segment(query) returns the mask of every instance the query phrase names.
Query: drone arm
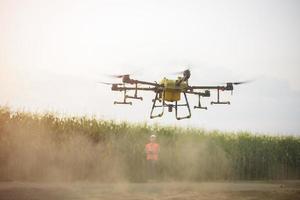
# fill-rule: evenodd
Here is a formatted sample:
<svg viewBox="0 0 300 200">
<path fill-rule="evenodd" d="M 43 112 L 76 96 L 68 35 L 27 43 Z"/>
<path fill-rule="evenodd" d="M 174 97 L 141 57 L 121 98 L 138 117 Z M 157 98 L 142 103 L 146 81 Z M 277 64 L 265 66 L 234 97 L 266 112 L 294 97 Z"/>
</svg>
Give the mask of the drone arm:
<svg viewBox="0 0 300 200">
<path fill-rule="evenodd" d="M 143 100 L 143 97 L 139 97 L 137 93 L 139 92 L 137 91 L 150 91 L 159 92 L 160 90 L 160 88 L 154 87 L 138 87 L 138 85 L 139 84 L 135 83 L 135 87 L 126 87 L 124 82 L 122 86 L 120 86 L 117 84 L 113 84 L 111 89 L 113 90 L 111 91 L 117 91 L 124 92 L 124 97 L 123 101 L 119 102 L 120 101 L 115 101 L 114 104 L 128 104 L 133 105 L 131 104 L 133 103 L 125 101 L 128 99 L 134 99 Z M 127 91 L 134 91 L 134 95 L 127 95 Z"/>
<path fill-rule="evenodd" d="M 142 81 L 136 80 L 132 80 L 135 82 L 133 83 L 140 84 L 149 85 L 157 87 L 160 86 L 159 84 L 151 82 Z"/>
<path fill-rule="evenodd" d="M 127 91 L 133 90 L 148 91 L 154 91 L 158 90 L 154 87 L 123 87 L 115 86 L 117 87 L 112 87 L 112 90 L 115 91 L 120 91 L 129 90 Z"/>
<path fill-rule="evenodd" d="M 146 85 L 157 86 L 155 87 L 160 86 L 159 84 L 151 82 L 143 81 L 138 80 L 130 79 L 129 75 L 125 76 L 124 76 L 122 80 L 124 82 L 122 83 L 133 84 L 141 84 Z"/>
<path fill-rule="evenodd" d="M 186 93 L 190 94 L 199 95 L 205 97 L 210 97 L 210 91 L 209 90 L 205 90 L 205 92 L 198 92 L 190 91 L 186 91 Z"/>
<path fill-rule="evenodd" d="M 213 101 L 211 102 L 212 106 L 214 104 L 230 104 L 230 102 L 228 101 L 220 101 L 220 90 L 223 91 L 227 90 L 228 91 L 233 91 L 233 86 L 229 84 L 225 85 L 227 86 L 190 86 L 189 89 L 191 92 L 189 93 L 196 93 L 192 91 L 195 90 L 200 89 L 213 90 L 217 90 L 217 101 Z M 199 103 L 198 107 L 200 105 Z"/>
<path fill-rule="evenodd" d="M 188 89 L 192 91 L 195 90 L 199 89 L 210 90 L 214 89 L 221 90 L 226 90 L 226 87 L 224 86 L 189 86 L 189 88 Z"/>
</svg>

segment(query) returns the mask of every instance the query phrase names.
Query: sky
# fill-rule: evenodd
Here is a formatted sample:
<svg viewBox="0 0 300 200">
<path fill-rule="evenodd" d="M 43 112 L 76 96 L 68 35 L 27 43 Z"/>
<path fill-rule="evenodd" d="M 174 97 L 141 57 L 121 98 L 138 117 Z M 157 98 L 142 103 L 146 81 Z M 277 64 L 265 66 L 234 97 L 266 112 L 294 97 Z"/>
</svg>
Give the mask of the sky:
<svg viewBox="0 0 300 200">
<path fill-rule="evenodd" d="M 300 135 L 300 54 L 300 2 L 295 0 L 253 0 L 249 1 L 237 0 L 222 1 L 218 0 L 203 1 L 199 0 L 170 1 L 112 0 L 0 0 L 0 105 L 7 105 L 14 109 L 38 112 L 52 111 L 64 115 L 94 116 L 98 118 L 122 121 L 181 126 L 186 127 L 197 127 L 210 130 L 243 131 L 272 134 L 293 134 Z M 112 92 L 109 86 L 97 84 L 98 81 L 119 82 L 106 76 L 107 74 L 134 73 L 133 78 L 150 81 L 160 81 L 163 77 L 176 78 L 172 73 L 191 66 L 192 73 L 189 84 L 202 85 L 221 84 L 228 81 L 255 80 L 250 83 L 236 87 L 233 96 L 227 94 L 221 95 L 222 99 L 231 101 L 231 105 L 209 105 L 216 95 L 204 100 L 203 104 L 208 106 L 208 110 L 192 110 L 192 119 L 177 121 L 172 113 L 166 113 L 162 118 L 150 120 L 149 116 L 154 93 L 140 93 L 144 98 L 144 102 L 134 101 L 133 106 L 121 106 L 113 105 L 113 101 L 120 99 L 123 95 L 118 92 Z M 192 107 L 197 103 L 197 96 L 188 96 Z"/>
</svg>

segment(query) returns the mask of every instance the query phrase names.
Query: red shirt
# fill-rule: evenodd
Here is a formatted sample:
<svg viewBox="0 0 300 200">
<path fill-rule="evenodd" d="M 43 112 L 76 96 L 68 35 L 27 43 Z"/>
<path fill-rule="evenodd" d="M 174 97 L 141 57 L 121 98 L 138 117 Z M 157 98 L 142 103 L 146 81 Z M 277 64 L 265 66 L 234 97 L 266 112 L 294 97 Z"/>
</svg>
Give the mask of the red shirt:
<svg viewBox="0 0 300 200">
<path fill-rule="evenodd" d="M 155 143 L 151 143 L 151 142 L 145 145 L 147 146 L 145 147 L 147 156 L 147 160 L 158 160 L 159 144 Z"/>
</svg>

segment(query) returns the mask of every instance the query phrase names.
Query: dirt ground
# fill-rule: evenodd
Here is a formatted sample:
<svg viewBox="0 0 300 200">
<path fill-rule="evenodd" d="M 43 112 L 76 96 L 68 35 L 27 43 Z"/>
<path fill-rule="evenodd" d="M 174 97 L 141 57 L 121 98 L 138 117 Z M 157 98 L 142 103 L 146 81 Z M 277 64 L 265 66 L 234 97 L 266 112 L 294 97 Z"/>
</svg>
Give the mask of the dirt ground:
<svg viewBox="0 0 300 200">
<path fill-rule="evenodd" d="M 176 182 L 171 182 L 125 183 L 96 183 L 86 182 L 64 183 L 50 183 L 16 182 L 0 182 L 0 200 L 69 200 L 93 200 L 112 199 L 145 200 L 149 199 L 154 200 L 158 199 L 169 200 L 190 200 L 197 199 L 204 200 L 208 199 L 233 200 L 237 199 L 248 200 L 264 199 L 285 200 L 295 200 L 300 199 L 300 181 L 288 181 L 262 182 L 257 181 L 253 182 L 208 182 L 198 183 Z"/>
</svg>

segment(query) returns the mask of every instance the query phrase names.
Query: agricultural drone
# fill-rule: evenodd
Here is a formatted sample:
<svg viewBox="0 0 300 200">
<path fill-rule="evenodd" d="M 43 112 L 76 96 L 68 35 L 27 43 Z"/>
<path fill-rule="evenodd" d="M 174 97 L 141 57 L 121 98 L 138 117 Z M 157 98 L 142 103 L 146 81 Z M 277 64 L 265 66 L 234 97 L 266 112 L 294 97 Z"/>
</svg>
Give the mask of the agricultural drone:
<svg viewBox="0 0 300 200">
<path fill-rule="evenodd" d="M 227 91 L 233 91 L 234 87 L 232 86 L 243 84 L 249 81 L 235 82 L 228 82 L 221 86 L 192 86 L 187 83 L 191 75 L 190 69 L 180 72 L 181 76 L 176 79 L 171 79 L 163 78 L 159 83 L 155 82 L 151 82 L 136 80 L 130 78 L 130 74 L 118 75 L 113 77 L 122 79 L 122 83 L 113 83 L 99 82 L 104 84 L 111 85 L 111 90 L 123 92 L 123 101 L 115 101 L 114 104 L 125 104 L 132 105 L 132 102 L 127 100 L 130 99 L 143 100 L 143 97 L 138 96 L 138 91 L 153 91 L 155 94 L 150 114 L 151 119 L 163 116 L 165 108 L 168 108 L 168 111 L 171 112 L 175 109 L 175 116 L 177 120 L 185 119 L 191 117 L 191 111 L 187 96 L 189 94 L 196 95 L 198 98 L 198 104 L 193 109 L 206 109 L 208 108 L 201 105 L 201 97 L 211 97 L 211 91 L 217 91 L 217 97 L 216 101 L 212 101 L 211 104 L 230 104 L 230 101 L 220 101 L 220 92 Z M 178 116 L 178 107 L 187 107 L 188 114 L 184 116 Z M 154 109 L 161 108 L 160 113 L 154 115 Z M 184 97 L 184 103 L 178 103 L 181 99 L 182 93 Z M 133 91 L 133 95 L 128 95 L 128 91 Z"/>
</svg>

